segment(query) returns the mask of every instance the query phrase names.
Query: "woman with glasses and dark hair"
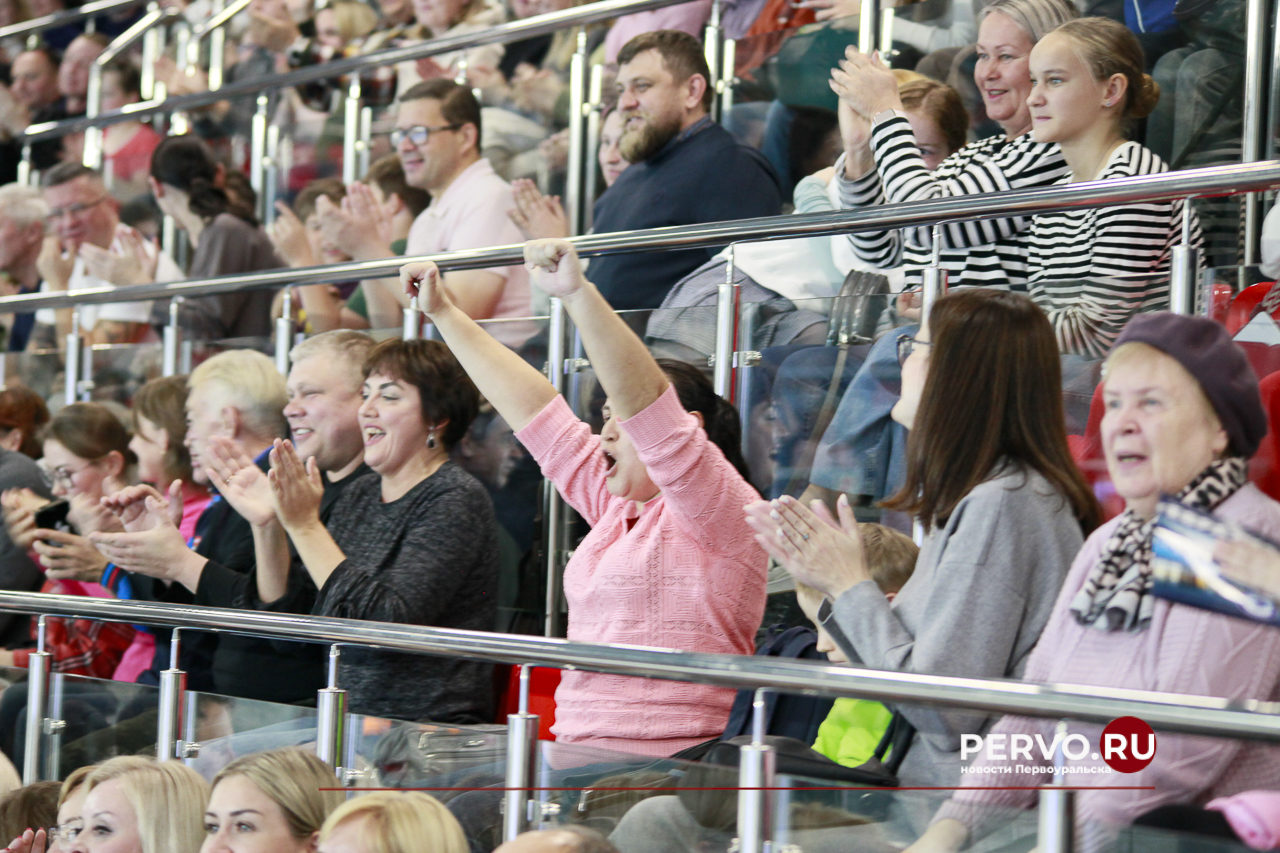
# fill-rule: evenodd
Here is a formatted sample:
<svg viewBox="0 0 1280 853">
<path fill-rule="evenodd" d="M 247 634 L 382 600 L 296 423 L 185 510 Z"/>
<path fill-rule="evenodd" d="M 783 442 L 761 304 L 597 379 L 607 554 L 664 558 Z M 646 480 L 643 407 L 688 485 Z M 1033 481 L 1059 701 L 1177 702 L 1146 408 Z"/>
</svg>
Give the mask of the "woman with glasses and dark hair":
<svg viewBox="0 0 1280 853">
<path fill-rule="evenodd" d="M 838 501 L 839 527 L 832 523 L 821 502 L 818 514 L 791 497 L 747 507 L 758 541 L 801 582 L 824 593 L 823 625 L 854 663 L 876 669 L 935 675 L 1001 678 L 1018 677 L 1049 616 L 1062 581 L 1085 536 L 1099 524 L 1099 507 L 1070 456 L 1064 425 L 1059 360 L 1053 329 L 1043 311 L 1022 294 L 967 288 L 939 299 L 918 333 L 897 338 L 902 364 L 902 394 L 892 414 L 909 431 L 905 485 L 884 506 L 915 515 L 926 533 L 914 574 L 891 604 L 870 576 L 848 498 Z M 953 786 L 960 780 L 960 734 L 983 731 L 989 720 L 982 714 L 901 705 L 897 709 L 917 731 L 899 773 L 903 786 Z"/>
<path fill-rule="evenodd" d="M 42 466 L 48 477 L 55 502 L 50 503 L 29 489 L 8 490 L 0 498 L 6 529 L 15 546 L 32 553 L 48 575 L 44 591 L 101 597 L 110 595 L 98 583 L 110 567 L 109 562 L 87 538 L 87 534 L 117 522 L 99 505 L 102 498 L 130 485 L 135 458 L 129 447 L 129 432 L 108 407 L 94 403 L 78 403 L 63 408 L 49 423 L 44 433 Z M 122 624 L 50 618 L 47 648 L 53 653 L 54 671 L 111 678 L 135 635 L 134 627 Z M 38 522 L 40 511 L 60 501 L 67 501 L 64 529 L 44 528 Z M 26 666 L 28 650 L 0 651 L 0 664 Z"/>
</svg>

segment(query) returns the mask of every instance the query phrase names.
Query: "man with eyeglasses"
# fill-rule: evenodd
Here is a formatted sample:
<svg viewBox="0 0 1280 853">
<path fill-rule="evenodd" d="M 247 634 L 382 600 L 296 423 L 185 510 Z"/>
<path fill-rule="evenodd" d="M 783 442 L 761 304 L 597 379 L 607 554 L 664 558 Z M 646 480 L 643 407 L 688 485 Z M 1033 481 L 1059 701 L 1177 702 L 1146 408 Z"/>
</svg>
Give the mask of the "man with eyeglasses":
<svg viewBox="0 0 1280 853">
<path fill-rule="evenodd" d="M 401 96 L 392 139 L 409 185 L 429 192 L 432 203 L 413 221 L 404 254 L 412 256 L 524 243 L 524 239 L 507 214 L 515 205 L 510 185 L 499 177 L 480 152 L 481 124 L 480 107 L 470 89 L 443 78 L 416 84 Z M 531 293 L 527 271 L 521 264 L 473 270 L 449 271 L 443 280 L 456 304 L 474 319 L 525 318 L 531 314 Z M 353 215 L 322 198 L 317 203 L 317 213 L 327 238 L 357 261 L 390 257 L 393 253 L 370 220 Z M 409 304 L 397 279 L 385 279 L 362 284 L 373 328 L 399 324 L 403 306 Z M 488 328 L 494 337 L 516 348 L 535 331 L 531 323 L 500 323 Z"/>
<path fill-rule="evenodd" d="M 87 288 L 108 288 L 178 280 L 184 277 L 178 266 L 135 231 L 120 224 L 118 202 L 110 196 L 99 172 L 70 161 L 56 166 L 44 175 L 43 193 L 49 208 L 48 220 L 49 232 L 37 264 L 43 279 L 43 292 L 72 291 Z M 81 331 L 89 343 L 128 343 L 142 341 L 153 335 L 150 325 L 151 301 L 80 306 Z M 42 309 L 36 312 L 37 331 L 45 336 L 43 342 L 62 347 L 72 327 L 71 309 Z M 55 340 L 48 340 L 49 333 L 56 328 Z"/>
</svg>

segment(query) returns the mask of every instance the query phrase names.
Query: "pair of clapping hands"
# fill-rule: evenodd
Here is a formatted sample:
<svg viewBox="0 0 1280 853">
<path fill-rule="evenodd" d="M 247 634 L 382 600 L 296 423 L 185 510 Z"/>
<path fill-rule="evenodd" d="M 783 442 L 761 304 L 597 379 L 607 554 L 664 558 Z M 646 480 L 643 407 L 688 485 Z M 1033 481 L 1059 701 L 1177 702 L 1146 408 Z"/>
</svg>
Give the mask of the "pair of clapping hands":
<svg viewBox="0 0 1280 853">
<path fill-rule="evenodd" d="M 56 235 L 46 235 L 37 263 L 37 268 L 50 290 L 66 290 L 78 257 L 83 260 L 86 273 L 118 286 L 138 285 L 154 282 L 159 254 L 144 236 L 134 228 L 118 224 L 112 248 L 105 248 L 86 243 L 65 243 Z"/>
<path fill-rule="evenodd" d="M 389 198 L 380 203 L 370 186 L 361 182 L 355 182 L 347 186 L 347 193 L 339 205 L 326 196 L 317 197 L 314 215 L 325 241 L 355 260 L 367 260 L 390 256 L 394 233 L 394 198 Z M 277 218 L 268 229 L 268 234 L 280 256 L 292 267 L 313 266 L 320 262 L 314 255 L 307 234 L 307 227 L 286 204 L 276 202 Z"/>
<path fill-rule="evenodd" d="M 291 442 L 277 439 L 270 452 L 271 472 L 263 472 L 239 446 L 222 437 L 211 437 L 203 455 L 207 474 L 223 499 L 252 525 L 261 528 L 278 520 L 288 530 L 317 519 L 324 487 L 314 457 L 302 463 Z M 90 539 L 109 560 L 127 570 L 165 580 L 194 585 L 204 560 L 192 561 L 191 552 L 178 530 L 183 511 L 180 481 L 174 481 L 165 497 L 148 484 L 129 487 L 101 501 L 119 520 L 123 531 L 91 533 Z"/>
</svg>

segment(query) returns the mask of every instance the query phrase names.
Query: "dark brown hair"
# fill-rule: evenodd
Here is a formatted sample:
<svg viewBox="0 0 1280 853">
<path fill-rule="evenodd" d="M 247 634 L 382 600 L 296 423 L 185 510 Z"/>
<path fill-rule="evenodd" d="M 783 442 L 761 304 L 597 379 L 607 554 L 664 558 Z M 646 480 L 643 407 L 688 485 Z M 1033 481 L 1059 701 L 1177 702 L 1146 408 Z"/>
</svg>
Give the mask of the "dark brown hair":
<svg viewBox="0 0 1280 853">
<path fill-rule="evenodd" d="M 443 120 L 451 125 L 473 124 L 476 129 L 476 147 L 478 151 L 482 135 L 481 112 L 480 106 L 470 87 L 461 85 L 450 79 L 438 78 L 415 84 L 398 99 L 402 103 L 417 100 L 431 99 L 440 101 Z"/>
<path fill-rule="evenodd" d="M 431 195 L 426 191 L 407 184 L 402 164 L 398 155 L 393 153 L 380 158 L 371 165 L 365 177 L 365 183 L 376 184 L 385 196 L 396 195 L 415 218 L 430 205 Z"/>
<path fill-rule="evenodd" d="M 0 797 L 0 836 L 8 838 L 18 838 L 28 829 L 37 830 L 50 827 L 56 824 L 59 795 L 62 783 L 55 781 L 43 781 L 27 785 Z"/>
<path fill-rule="evenodd" d="M 638 55 L 649 50 L 656 50 L 662 58 L 663 65 L 678 83 L 682 83 L 695 75 L 701 75 L 706 85 L 702 99 L 702 107 L 709 109 L 712 101 L 711 74 L 702 45 L 692 36 L 679 30 L 658 30 L 638 35 L 626 43 L 618 53 L 617 64 L 621 66 L 630 62 Z"/>
<path fill-rule="evenodd" d="M 42 448 L 38 432 L 51 418 L 43 398 L 22 384 L 0 389 L 0 428 L 8 430 L 19 429 L 23 438 L 18 450 L 33 459 L 39 459 L 42 455 Z"/>
<path fill-rule="evenodd" d="M 929 369 L 907 445 L 907 474 L 902 490 L 881 505 L 918 516 L 926 531 L 945 523 L 960 501 L 978 485 L 994 476 L 1002 460 L 1039 472 L 1063 495 L 1086 535 L 1100 523 L 1100 509 L 1068 450 L 1061 390 L 1061 364 L 1053 329 L 1043 311 L 1024 295 L 974 287 L 950 293 L 936 301 L 930 315 Z"/>
<path fill-rule="evenodd" d="M 167 447 L 163 459 L 164 486 L 176 479 L 189 483 L 193 481 L 193 471 L 190 453 L 184 443 L 186 428 L 185 406 L 189 390 L 186 375 L 155 378 L 147 382 L 134 394 L 132 407 L 133 427 L 135 434 L 139 431 L 138 418 L 143 417 L 165 431 L 167 438 Z"/>
<path fill-rule="evenodd" d="M 130 435 L 127 429 L 109 408 L 97 403 L 75 403 L 60 409 L 47 426 L 43 439 L 57 441 L 78 458 L 95 461 L 102 459 L 113 451 L 119 452 L 124 458 L 126 466 L 134 464 L 136 458 L 128 446 Z"/>
<path fill-rule="evenodd" d="M 735 406 L 714 392 L 714 388 L 703 372 L 690 364 L 670 359 L 659 359 L 658 364 L 675 390 L 682 407 L 688 412 L 701 414 L 703 421 L 703 428 L 709 440 L 721 450 L 727 460 L 749 484 L 751 479 L 748 465 L 741 451 L 741 425 L 739 413 Z"/>
<path fill-rule="evenodd" d="M 207 145 L 199 137 L 188 135 L 165 137 L 152 153 L 150 175 L 158 182 L 175 188 L 187 194 L 189 210 L 206 221 L 210 221 L 222 213 L 230 213 L 256 226 L 257 222 L 252 212 L 233 202 L 223 187 L 218 185 L 218 163 Z"/>
<path fill-rule="evenodd" d="M 365 378 L 376 372 L 413 385 L 419 390 L 424 423 L 448 422 L 441 440 L 447 452 L 464 436 L 479 410 L 480 396 L 476 387 L 446 345 L 438 341 L 388 339 L 377 344 L 370 351 L 364 367 Z"/>
<path fill-rule="evenodd" d="M 102 74 L 113 73 L 118 75 L 121 90 L 127 94 L 131 94 L 141 98 L 141 74 L 137 66 L 127 59 L 121 58 L 110 61 L 102 69 Z"/>
<path fill-rule="evenodd" d="M 304 223 L 315 211 L 317 202 L 320 197 L 326 197 L 336 204 L 340 203 L 347 194 L 347 188 L 340 178 L 322 178 L 311 181 L 298 195 L 294 201 L 293 210 L 298 219 Z"/>
<path fill-rule="evenodd" d="M 969 126 L 969 117 L 958 92 L 951 87 L 938 81 L 926 78 L 904 82 L 898 86 L 904 110 L 921 110 L 941 131 L 948 148 L 948 156 L 967 144 L 967 134 Z"/>
</svg>

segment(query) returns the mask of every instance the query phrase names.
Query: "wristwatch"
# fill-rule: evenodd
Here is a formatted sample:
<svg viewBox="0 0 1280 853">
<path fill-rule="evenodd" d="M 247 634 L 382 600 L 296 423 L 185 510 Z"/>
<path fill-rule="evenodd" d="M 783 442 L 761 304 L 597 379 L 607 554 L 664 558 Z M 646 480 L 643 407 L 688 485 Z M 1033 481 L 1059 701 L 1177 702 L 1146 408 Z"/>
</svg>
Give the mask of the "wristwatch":
<svg viewBox="0 0 1280 853">
<path fill-rule="evenodd" d="M 900 109 L 892 108 L 878 113 L 872 120 L 871 124 L 873 128 L 894 117 L 899 117 L 906 118 L 906 113 Z"/>
</svg>

